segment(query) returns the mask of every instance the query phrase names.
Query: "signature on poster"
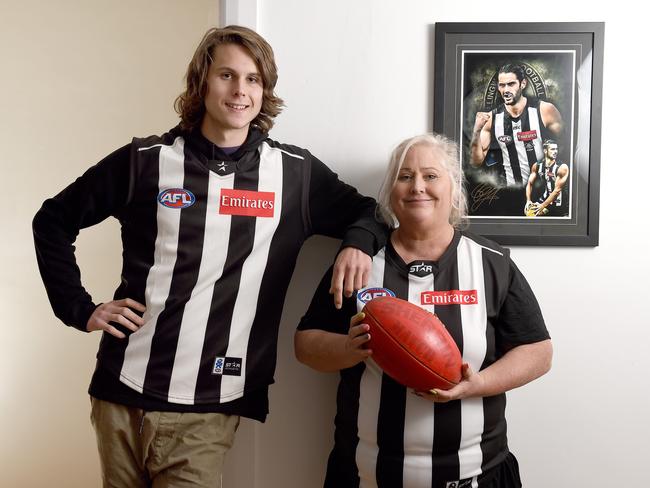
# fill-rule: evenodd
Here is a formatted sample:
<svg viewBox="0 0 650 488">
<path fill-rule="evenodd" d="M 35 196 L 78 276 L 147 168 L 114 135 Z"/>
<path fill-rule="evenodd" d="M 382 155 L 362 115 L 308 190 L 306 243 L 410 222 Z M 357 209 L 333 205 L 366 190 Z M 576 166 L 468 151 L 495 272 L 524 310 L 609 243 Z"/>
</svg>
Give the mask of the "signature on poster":
<svg viewBox="0 0 650 488">
<path fill-rule="evenodd" d="M 476 211 L 479 207 L 485 203 L 490 204 L 499 198 L 497 195 L 500 189 L 488 184 L 480 184 L 473 189 L 471 193 L 471 197 L 472 203 L 470 211 Z"/>
</svg>

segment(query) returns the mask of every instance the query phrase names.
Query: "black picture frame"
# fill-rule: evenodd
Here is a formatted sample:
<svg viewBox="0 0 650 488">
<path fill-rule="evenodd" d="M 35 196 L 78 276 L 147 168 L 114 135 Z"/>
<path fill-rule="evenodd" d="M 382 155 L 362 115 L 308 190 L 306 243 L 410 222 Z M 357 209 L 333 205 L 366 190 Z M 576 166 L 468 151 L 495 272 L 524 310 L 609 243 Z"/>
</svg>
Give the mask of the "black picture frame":
<svg viewBox="0 0 650 488">
<path fill-rule="evenodd" d="M 466 176 L 470 230 L 506 245 L 598 246 L 599 233 L 599 198 L 604 26 L 602 22 L 558 23 L 439 23 L 435 24 L 434 131 L 445 135 L 459 144 L 461 164 Z M 544 216 L 528 217 L 524 214 L 526 169 L 545 168 L 544 157 L 534 167 L 532 143 L 526 135 L 544 142 L 551 128 L 557 129 L 559 154 L 558 165 L 565 162 L 569 176 L 564 187 L 564 206 L 561 212 L 559 206 Z M 561 115 L 561 124 L 551 125 L 538 116 L 540 131 L 520 129 L 520 118 L 514 118 L 517 130 L 515 141 L 508 135 L 495 136 L 500 120 L 496 114 L 503 102 L 497 83 L 499 67 L 507 63 L 521 65 L 525 74 L 526 108 L 538 103 L 539 112 L 553 105 Z M 476 112 L 487 112 L 496 109 L 489 118 L 495 121 L 489 148 L 483 161 L 470 150 Z M 529 160 L 514 183 L 505 183 L 504 158 L 508 159 L 507 148 L 516 144 L 525 145 Z M 539 191 L 539 202 L 544 201 L 544 188 L 538 189 L 531 183 L 531 195 Z M 534 179 L 537 186 L 545 175 L 541 172 Z M 510 95 L 504 91 L 505 98 L 511 100 Z"/>
</svg>

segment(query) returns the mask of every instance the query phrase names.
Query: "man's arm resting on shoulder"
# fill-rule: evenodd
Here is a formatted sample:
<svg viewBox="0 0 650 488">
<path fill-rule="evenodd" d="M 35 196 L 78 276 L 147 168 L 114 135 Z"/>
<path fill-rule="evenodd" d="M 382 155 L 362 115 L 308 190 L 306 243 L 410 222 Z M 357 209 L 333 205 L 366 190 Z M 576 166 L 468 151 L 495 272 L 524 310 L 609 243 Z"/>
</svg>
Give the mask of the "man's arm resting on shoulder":
<svg viewBox="0 0 650 488">
<path fill-rule="evenodd" d="M 317 159 L 313 157 L 311 169 L 309 204 L 310 219 L 313 232 L 342 239 L 342 250 L 336 260 L 330 289 L 338 309 L 341 305 L 343 295 L 350 297 L 353 291 L 366 285 L 369 275 L 372 256 L 386 244 L 387 227 L 376 219 L 376 203 L 374 199 L 362 196 L 355 188 L 342 182 L 330 169 Z"/>
</svg>

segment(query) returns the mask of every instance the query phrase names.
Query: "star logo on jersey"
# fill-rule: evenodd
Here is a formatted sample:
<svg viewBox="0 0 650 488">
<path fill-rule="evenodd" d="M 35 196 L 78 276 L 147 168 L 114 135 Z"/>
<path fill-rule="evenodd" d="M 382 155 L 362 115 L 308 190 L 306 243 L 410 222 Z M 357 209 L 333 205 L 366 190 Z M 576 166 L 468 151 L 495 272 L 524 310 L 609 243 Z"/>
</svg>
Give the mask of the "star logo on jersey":
<svg viewBox="0 0 650 488">
<path fill-rule="evenodd" d="M 234 215 L 260 217 L 273 217 L 275 208 L 275 192 L 266 192 L 243 190 L 227 189 L 225 188 L 221 190 L 219 206 L 219 214 L 226 215 Z"/>
<path fill-rule="evenodd" d="M 222 161 L 217 164 L 217 171 L 220 172 L 227 172 L 228 164 L 224 161 Z"/>
<path fill-rule="evenodd" d="M 446 291 L 425 291 L 421 293 L 421 305 L 433 305 L 437 306 L 454 305 L 474 305 L 478 304 L 477 290 L 450 290 Z"/>
<path fill-rule="evenodd" d="M 180 188 L 172 188 L 161 191 L 158 196 L 158 202 L 162 205 L 168 208 L 180 209 L 188 207 L 195 203 L 195 196 L 188 190 Z"/>
<path fill-rule="evenodd" d="M 237 357 L 216 357 L 213 365 L 212 374 L 218 375 L 241 376 L 242 368 L 242 359 Z"/>
<path fill-rule="evenodd" d="M 421 261 L 419 262 L 411 263 L 409 267 L 409 273 L 419 277 L 424 277 L 433 273 L 433 265 L 431 261 Z"/>
</svg>

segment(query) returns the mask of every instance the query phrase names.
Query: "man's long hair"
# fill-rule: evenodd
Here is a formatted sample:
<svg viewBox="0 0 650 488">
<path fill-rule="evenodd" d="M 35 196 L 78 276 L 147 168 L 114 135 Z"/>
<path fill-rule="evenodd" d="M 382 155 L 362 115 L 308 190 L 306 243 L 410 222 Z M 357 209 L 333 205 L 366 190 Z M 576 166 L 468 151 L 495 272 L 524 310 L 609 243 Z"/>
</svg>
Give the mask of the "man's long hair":
<svg viewBox="0 0 650 488">
<path fill-rule="evenodd" d="M 251 123 L 267 134 L 274 125 L 273 119 L 282 111 L 283 100 L 275 95 L 274 91 L 278 76 L 273 51 L 270 45 L 257 33 L 246 27 L 232 25 L 221 28 L 213 28 L 207 31 L 195 52 L 186 72 L 186 90 L 175 99 L 174 107 L 181 119 L 180 127 L 184 130 L 191 130 L 199 127 L 205 114 L 205 106 L 204 102 L 207 91 L 207 81 L 209 69 L 217 46 L 227 44 L 236 44 L 245 48 L 254 60 L 261 75 L 263 86 L 263 97 L 261 111 Z"/>
</svg>

